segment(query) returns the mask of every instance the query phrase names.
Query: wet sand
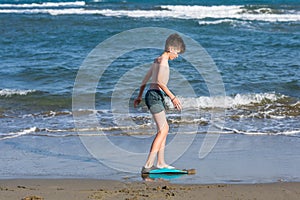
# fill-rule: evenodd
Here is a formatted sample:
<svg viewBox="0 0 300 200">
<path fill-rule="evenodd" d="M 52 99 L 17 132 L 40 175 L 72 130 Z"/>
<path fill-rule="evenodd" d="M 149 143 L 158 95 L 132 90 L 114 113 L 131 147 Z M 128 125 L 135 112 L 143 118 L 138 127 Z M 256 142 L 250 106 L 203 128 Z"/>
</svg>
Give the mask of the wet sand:
<svg viewBox="0 0 300 200">
<path fill-rule="evenodd" d="M 134 200 L 139 199 L 176 199 L 180 200 L 187 199 L 206 199 L 210 200 L 221 199 L 237 199 L 242 200 L 246 199 L 267 200 L 287 200 L 300 199 L 300 183 L 283 182 L 264 184 L 214 184 L 210 185 L 198 184 L 189 185 L 185 184 L 174 184 L 164 181 L 146 182 L 148 181 L 138 182 L 126 182 L 106 180 L 82 179 L 14 179 L 12 180 L 0 180 L 0 200 L 19 200 L 23 199 L 28 200 L 58 200 L 56 199 L 66 200 L 73 199 L 71 200 L 116 199 L 130 199 Z"/>
</svg>

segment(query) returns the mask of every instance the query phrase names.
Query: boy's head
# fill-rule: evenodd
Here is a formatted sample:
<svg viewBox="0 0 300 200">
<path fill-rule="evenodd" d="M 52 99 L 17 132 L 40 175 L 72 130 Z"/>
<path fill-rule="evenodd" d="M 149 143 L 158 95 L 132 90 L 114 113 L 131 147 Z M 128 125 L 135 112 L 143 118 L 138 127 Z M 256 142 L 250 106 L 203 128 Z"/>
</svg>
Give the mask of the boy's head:
<svg viewBox="0 0 300 200">
<path fill-rule="evenodd" d="M 176 53 L 180 53 L 180 54 L 185 52 L 185 44 L 182 38 L 176 33 L 175 34 L 171 34 L 167 39 L 165 45 L 165 51 L 168 52 L 172 51 L 176 51 Z"/>
</svg>

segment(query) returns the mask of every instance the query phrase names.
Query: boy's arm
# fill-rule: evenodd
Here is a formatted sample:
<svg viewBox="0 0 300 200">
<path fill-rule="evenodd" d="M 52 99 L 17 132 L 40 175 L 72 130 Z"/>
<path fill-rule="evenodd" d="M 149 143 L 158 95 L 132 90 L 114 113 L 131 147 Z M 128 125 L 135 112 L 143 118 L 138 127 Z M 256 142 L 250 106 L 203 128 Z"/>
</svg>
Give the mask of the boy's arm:
<svg viewBox="0 0 300 200">
<path fill-rule="evenodd" d="M 138 98 L 142 98 L 142 95 L 144 90 L 147 83 L 151 77 L 152 75 L 152 70 L 153 72 L 152 68 L 154 67 L 151 66 L 144 78 L 141 84 L 139 93 Z"/>
<path fill-rule="evenodd" d="M 170 91 L 166 85 L 161 83 L 161 82 L 158 81 L 157 83 L 160 88 L 167 94 L 165 95 L 168 95 L 171 100 L 171 101 L 176 109 L 180 111 L 181 109 L 182 111 L 182 107 L 181 103 L 174 94 Z"/>
<path fill-rule="evenodd" d="M 141 102 L 142 98 L 143 92 L 147 83 L 152 75 L 152 66 L 151 66 L 144 78 L 141 84 L 138 96 L 134 101 L 134 107 L 135 107 Z"/>
<path fill-rule="evenodd" d="M 176 109 L 181 110 L 182 108 L 181 103 L 176 97 L 169 89 L 161 80 L 163 80 L 163 76 L 165 75 L 162 69 L 162 67 L 159 67 L 157 82 L 157 84 L 165 93 L 171 100 L 171 101 Z"/>
</svg>

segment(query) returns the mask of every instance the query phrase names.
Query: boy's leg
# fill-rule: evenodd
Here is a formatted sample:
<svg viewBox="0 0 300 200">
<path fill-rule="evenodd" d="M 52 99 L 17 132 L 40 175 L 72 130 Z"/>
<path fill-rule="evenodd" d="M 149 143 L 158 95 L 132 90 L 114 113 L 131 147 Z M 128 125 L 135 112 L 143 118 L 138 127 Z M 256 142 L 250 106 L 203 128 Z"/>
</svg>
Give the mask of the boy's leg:
<svg viewBox="0 0 300 200">
<path fill-rule="evenodd" d="M 168 166 L 165 162 L 165 150 L 166 138 L 168 137 L 165 137 L 164 141 L 162 143 L 160 148 L 158 152 L 157 167 L 159 168 L 163 168 Z"/>
<path fill-rule="evenodd" d="M 166 139 L 168 133 L 169 127 L 166 118 L 165 111 L 162 111 L 162 112 L 155 114 L 153 114 L 153 119 L 154 119 L 157 126 L 157 133 L 155 138 L 152 144 L 151 148 L 147 161 L 145 165 L 146 168 L 152 167 L 154 164 L 157 153 L 158 155 L 158 163 L 159 165 L 164 164 L 165 166 L 164 155 L 164 151 Z"/>
</svg>

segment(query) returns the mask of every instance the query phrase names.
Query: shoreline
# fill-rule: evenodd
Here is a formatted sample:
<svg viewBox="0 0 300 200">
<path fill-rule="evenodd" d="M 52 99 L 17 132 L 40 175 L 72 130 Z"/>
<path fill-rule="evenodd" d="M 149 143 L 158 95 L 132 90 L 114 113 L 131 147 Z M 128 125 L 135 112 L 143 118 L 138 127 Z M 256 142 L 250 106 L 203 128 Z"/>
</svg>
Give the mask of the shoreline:
<svg viewBox="0 0 300 200">
<path fill-rule="evenodd" d="M 49 200 L 62 199 L 82 200 L 105 199 L 161 199 L 206 199 L 210 200 L 217 199 L 246 199 L 262 199 L 267 200 L 286 199 L 293 200 L 300 199 L 300 182 L 282 182 L 270 183 L 248 184 L 176 184 L 165 181 L 145 182 L 147 181 L 135 182 L 119 181 L 111 180 L 89 179 L 0 179 L 0 199 L 6 200 L 13 199 L 38 200 L 45 199 Z"/>
</svg>

